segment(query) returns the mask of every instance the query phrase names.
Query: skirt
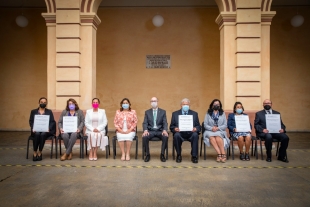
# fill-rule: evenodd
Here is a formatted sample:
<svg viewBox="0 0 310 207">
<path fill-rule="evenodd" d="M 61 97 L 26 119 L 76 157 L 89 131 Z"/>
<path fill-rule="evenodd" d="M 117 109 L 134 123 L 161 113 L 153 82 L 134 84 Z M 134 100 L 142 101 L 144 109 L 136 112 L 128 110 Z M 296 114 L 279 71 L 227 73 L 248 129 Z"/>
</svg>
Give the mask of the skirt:
<svg viewBox="0 0 310 207">
<path fill-rule="evenodd" d="M 230 144 L 230 140 L 226 137 L 224 133 L 219 131 L 214 132 L 210 131 L 205 131 L 203 135 L 204 139 L 204 143 L 209 147 L 210 147 L 210 141 L 209 137 L 216 136 L 221 137 L 223 139 L 224 145 L 224 149 L 225 149 L 229 148 Z"/>
<path fill-rule="evenodd" d="M 244 136 L 250 136 L 252 135 L 248 132 L 234 132 L 232 135 L 233 137 L 237 139 L 241 136 L 243 137 Z"/>
<path fill-rule="evenodd" d="M 88 143 L 87 150 L 89 150 L 93 147 L 98 147 L 103 151 L 104 151 L 106 146 L 109 144 L 108 141 L 108 137 L 103 135 L 105 134 L 102 132 L 97 133 L 95 132 L 90 132 L 92 133 L 87 133 L 88 138 L 87 141 Z"/>
<path fill-rule="evenodd" d="M 135 132 L 131 132 L 127 134 L 122 134 L 117 132 L 116 134 L 118 142 L 119 141 L 133 141 L 134 138 L 136 133 Z"/>
</svg>

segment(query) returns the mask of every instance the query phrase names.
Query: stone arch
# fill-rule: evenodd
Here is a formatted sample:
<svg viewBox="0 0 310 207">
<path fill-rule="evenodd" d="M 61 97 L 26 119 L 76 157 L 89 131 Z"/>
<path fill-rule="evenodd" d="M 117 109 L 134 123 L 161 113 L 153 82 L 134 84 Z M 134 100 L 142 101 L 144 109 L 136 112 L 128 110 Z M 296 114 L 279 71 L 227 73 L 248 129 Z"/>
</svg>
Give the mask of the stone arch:
<svg viewBox="0 0 310 207">
<path fill-rule="evenodd" d="M 97 13 L 98 8 L 102 0 L 82 0 L 81 2 L 80 11 L 83 13 Z"/>
<path fill-rule="evenodd" d="M 218 6 L 220 12 L 235 12 L 236 10 L 236 0 L 215 0 Z"/>
<path fill-rule="evenodd" d="M 47 13 L 56 13 L 56 5 L 55 0 L 45 0 L 46 5 L 47 9 Z"/>
</svg>

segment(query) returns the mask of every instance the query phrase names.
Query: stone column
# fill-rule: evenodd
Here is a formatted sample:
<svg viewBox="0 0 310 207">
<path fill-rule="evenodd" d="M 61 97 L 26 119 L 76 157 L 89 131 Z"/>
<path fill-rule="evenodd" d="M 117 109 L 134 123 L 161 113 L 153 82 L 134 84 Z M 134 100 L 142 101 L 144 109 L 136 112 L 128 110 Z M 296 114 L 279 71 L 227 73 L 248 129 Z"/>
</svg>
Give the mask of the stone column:
<svg viewBox="0 0 310 207">
<path fill-rule="evenodd" d="M 46 0 L 46 3 L 48 12 L 41 15 L 46 19 L 48 30 L 48 64 L 47 68 L 48 72 L 48 92 L 49 108 L 53 109 L 56 111 L 65 109 L 66 102 L 69 98 L 73 98 L 78 102 L 81 109 L 85 109 L 90 108 L 91 98 L 96 96 L 96 28 L 100 24 L 100 20 L 96 13 L 101 1 L 102 0 Z"/>
<path fill-rule="evenodd" d="M 220 92 L 224 110 L 231 111 L 235 101 L 242 102 L 246 109 L 253 112 L 261 109 L 263 99 L 270 98 L 270 26 L 272 18 L 276 12 L 270 12 L 270 9 L 272 0 L 216 0 L 220 13 L 216 20 L 220 29 L 220 46 L 221 50 L 220 67 L 221 74 L 220 81 Z"/>
</svg>

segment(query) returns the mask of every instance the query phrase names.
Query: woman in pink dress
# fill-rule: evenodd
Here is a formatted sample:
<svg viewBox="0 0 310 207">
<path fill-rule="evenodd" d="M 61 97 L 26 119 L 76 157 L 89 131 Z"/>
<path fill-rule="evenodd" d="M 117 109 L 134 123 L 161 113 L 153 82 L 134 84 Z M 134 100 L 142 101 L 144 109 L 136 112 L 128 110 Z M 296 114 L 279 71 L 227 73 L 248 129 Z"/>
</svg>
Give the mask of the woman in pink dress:
<svg viewBox="0 0 310 207">
<path fill-rule="evenodd" d="M 132 110 L 130 106 L 131 106 L 129 99 L 125 98 L 120 102 L 120 109 L 116 111 L 115 117 L 114 120 L 114 124 L 115 126 L 117 139 L 122 153 L 121 159 L 122 161 L 126 160 L 129 161 L 130 159 L 130 151 L 133 139 L 135 137 L 136 131 L 137 122 L 138 122 L 137 116 L 135 110 Z M 126 142 L 126 152 L 125 149 L 125 140 Z"/>
</svg>

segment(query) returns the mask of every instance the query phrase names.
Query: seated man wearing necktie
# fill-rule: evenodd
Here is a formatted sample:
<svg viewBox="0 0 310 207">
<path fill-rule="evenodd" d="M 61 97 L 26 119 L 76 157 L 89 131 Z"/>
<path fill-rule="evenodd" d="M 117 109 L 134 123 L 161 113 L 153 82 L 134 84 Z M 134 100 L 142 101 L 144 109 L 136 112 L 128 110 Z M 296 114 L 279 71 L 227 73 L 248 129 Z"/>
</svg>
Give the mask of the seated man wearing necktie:
<svg viewBox="0 0 310 207">
<path fill-rule="evenodd" d="M 143 134 L 142 134 L 144 146 L 145 146 L 146 154 L 144 161 L 148 163 L 150 159 L 149 146 L 149 140 L 155 137 L 161 138 L 162 142 L 160 160 L 163 162 L 167 161 L 166 160 L 164 153 L 167 146 L 168 136 L 167 129 L 168 125 L 166 115 L 166 111 L 162 109 L 158 108 L 158 101 L 157 97 L 152 97 L 150 102 L 152 107 L 151 109 L 145 111 L 145 114 L 143 124 Z"/>
<path fill-rule="evenodd" d="M 255 116 L 254 127 L 255 127 L 257 136 L 261 137 L 265 140 L 265 144 L 267 157 L 266 161 L 271 163 L 271 158 L 272 140 L 275 139 L 280 140 L 281 144 L 278 155 L 278 160 L 288 163 L 289 162 L 286 156 L 286 152 L 288 145 L 289 141 L 289 137 L 286 135 L 285 126 L 281 119 L 281 128 L 278 133 L 269 133 L 269 132 L 266 125 L 266 114 L 280 114 L 280 113 L 272 109 L 272 104 L 271 100 L 267 99 L 263 101 L 263 104 L 264 110 L 257 112 Z"/>
<path fill-rule="evenodd" d="M 198 147 L 199 133 L 201 129 L 200 122 L 199 123 L 198 113 L 194 111 L 189 109 L 190 105 L 190 100 L 186 98 L 184 98 L 181 102 L 181 109 L 172 113 L 172 116 L 170 125 L 170 129 L 173 134 L 173 142 L 176 149 L 177 155 L 176 162 L 178 163 L 182 162 L 181 150 L 182 150 L 181 146 L 183 141 L 190 141 L 191 143 L 192 151 L 191 149 L 191 154 L 192 158 L 191 159 L 193 163 L 198 163 Z M 179 115 L 189 115 L 193 116 L 193 126 L 192 130 L 188 131 L 181 131 L 179 127 Z"/>
</svg>

